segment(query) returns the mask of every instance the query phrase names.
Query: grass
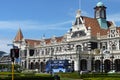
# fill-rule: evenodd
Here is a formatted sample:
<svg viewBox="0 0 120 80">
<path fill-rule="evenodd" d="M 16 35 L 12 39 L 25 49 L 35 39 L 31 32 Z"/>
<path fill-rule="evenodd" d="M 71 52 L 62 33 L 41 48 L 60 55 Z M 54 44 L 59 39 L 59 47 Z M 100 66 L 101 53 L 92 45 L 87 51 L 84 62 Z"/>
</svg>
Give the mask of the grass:
<svg viewBox="0 0 120 80">
<path fill-rule="evenodd" d="M 106 73 L 102 74 L 101 73 L 97 74 L 94 74 L 90 73 L 92 74 L 85 74 L 81 76 L 81 78 L 84 80 L 120 80 L 120 74 L 116 74 L 118 73 L 114 74 L 104 74 Z M 59 77 L 60 75 L 61 80 L 81 80 L 80 77 L 80 74 L 79 76 L 77 72 L 73 72 L 75 73 L 58 73 Z"/>
<path fill-rule="evenodd" d="M 116 74 L 118 73 L 114 74 L 88 74 L 82 75 L 82 77 L 81 78 L 83 78 L 83 80 L 120 80 L 120 74 Z M 60 80 L 82 80 L 80 79 L 80 74 L 79 76 L 77 72 L 73 72 L 75 73 L 58 73 L 56 74 L 60 76 Z M 29 76 L 27 77 L 32 76 L 37 76 L 46 77 L 50 77 L 51 75 L 50 74 L 42 73 L 15 73 L 15 76 L 22 76 L 20 77 Z M 0 72 L 0 77 L 1 75 L 4 79 L 4 77 L 9 77 L 11 74 L 11 72 Z"/>
<path fill-rule="evenodd" d="M 50 74 L 41 73 L 43 74 L 37 73 L 16 73 L 15 71 L 14 76 L 14 80 L 39 80 L 37 79 L 44 80 L 54 80 L 54 76 L 53 78 Z M 10 80 L 12 77 L 12 73 L 10 72 L 0 72 L 0 80 L 2 79 L 3 80 Z"/>
<path fill-rule="evenodd" d="M 120 80 L 120 78 L 85 78 L 82 80 Z M 78 79 L 66 78 L 59 78 L 62 80 L 81 80 L 83 79 Z"/>
<path fill-rule="evenodd" d="M 60 78 L 60 80 L 79 80 L 81 79 L 77 79 L 65 78 Z"/>
<path fill-rule="evenodd" d="M 15 77 L 18 76 L 22 76 L 20 77 L 27 76 L 37 76 L 46 77 L 50 77 L 50 74 L 40 73 L 42 74 L 38 73 L 16 73 L 15 71 L 14 75 Z M 12 73 L 10 72 L 0 72 L 0 76 L 5 77 L 12 76 Z"/>
<path fill-rule="evenodd" d="M 120 78 L 84 78 L 86 79 L 82 79 L 85 80 L 120 80 Z"/>
</svg>

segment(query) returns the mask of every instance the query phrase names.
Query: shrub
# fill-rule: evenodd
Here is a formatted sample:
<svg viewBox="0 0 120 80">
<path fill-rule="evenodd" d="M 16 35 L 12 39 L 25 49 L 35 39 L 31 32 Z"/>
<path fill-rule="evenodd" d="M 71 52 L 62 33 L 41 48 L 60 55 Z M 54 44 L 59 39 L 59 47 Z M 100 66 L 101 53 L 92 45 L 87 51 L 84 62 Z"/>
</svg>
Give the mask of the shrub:
<svg viewBox="0 0 120 80">
<path fill-rule="evenodd" d="M 18 76 L 13 79 L 15 80 L 54 80 L 54 77 L 49 77 L 51 76 L 47 77 L 35 76 Z M 0 76 L 0 80 L 11 80 L 12 77 L 8 77 L 2 78 Z"/>
</svg>

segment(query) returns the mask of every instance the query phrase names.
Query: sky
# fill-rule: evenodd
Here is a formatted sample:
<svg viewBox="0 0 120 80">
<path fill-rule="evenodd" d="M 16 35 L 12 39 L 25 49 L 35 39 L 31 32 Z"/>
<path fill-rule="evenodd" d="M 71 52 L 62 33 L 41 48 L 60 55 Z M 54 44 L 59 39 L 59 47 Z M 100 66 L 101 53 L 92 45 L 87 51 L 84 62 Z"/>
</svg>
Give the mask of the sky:
<svg viewBox="0 0 120 80">
<path fill-rule="evenodd" d="M 119 6 L 120 0 L 0 0 L 0 45 L 0 51 L 4 51 L 8 53 L 9 53 L 11 47 L 13 46 L 9 46 L 6 44 L 12 44 L 12 42 L 16 35 L 19 28 L 21 28 L 24 38 L 31 39 L 35 39 L 40 40 L 44 34 L 46 38 L 50 38 L 53 36 L 62 36 L 71 28 L 72 24 L 72 23 L 75 19 L 76 11 L 79 9 L 81 9 L 82 13 L 83 16 L 94 17 L 94 8 L 99 1 L 102 1 L 107 8 L 107 20 L 110 20 L 115 21 L 116 25 L 119 26 L 120 24 L 120 8 L 119 10 L 120 4 Z"/>
</svg>

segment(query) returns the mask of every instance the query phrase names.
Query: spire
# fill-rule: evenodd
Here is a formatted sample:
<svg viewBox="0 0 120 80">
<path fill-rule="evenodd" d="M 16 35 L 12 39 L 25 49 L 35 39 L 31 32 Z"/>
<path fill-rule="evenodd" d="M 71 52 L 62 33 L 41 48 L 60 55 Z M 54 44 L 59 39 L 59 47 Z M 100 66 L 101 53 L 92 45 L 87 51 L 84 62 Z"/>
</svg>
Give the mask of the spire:
<svg viewBox="0 0 120 80">
<path fill-rule="evenodd" d="M 21 30 L 20 27 L 15 38 L 14 37 L 14 41 L 21 41 L 23 39 L 23 35 Z"/>
</svg>

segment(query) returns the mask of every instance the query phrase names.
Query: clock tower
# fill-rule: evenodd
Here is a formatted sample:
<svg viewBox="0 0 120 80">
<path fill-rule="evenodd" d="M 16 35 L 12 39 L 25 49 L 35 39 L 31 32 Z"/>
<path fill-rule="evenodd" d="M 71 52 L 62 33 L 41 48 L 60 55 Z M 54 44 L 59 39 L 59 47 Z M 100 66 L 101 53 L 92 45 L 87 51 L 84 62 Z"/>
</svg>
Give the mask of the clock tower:
<svg viewBox="0 0 120 80">
<path fill-rule="evenodd" d="M 95 11 L 95 18 L 98 18 L 96 19 L 101 18 L 106 19 L 106 8 L 102 2 L 98 2 L 95 8 L 94 7 Z"/>
<path fill-rule="evenodd" d="M 106 8 L 102 2 L 98 2 L 95 8 L 94 7 L 95 12 L 94 16 L 98 21 L 99 24 L 102 29 L 107 29 L 108 28 L 106 18 Z"/>
</svg>

